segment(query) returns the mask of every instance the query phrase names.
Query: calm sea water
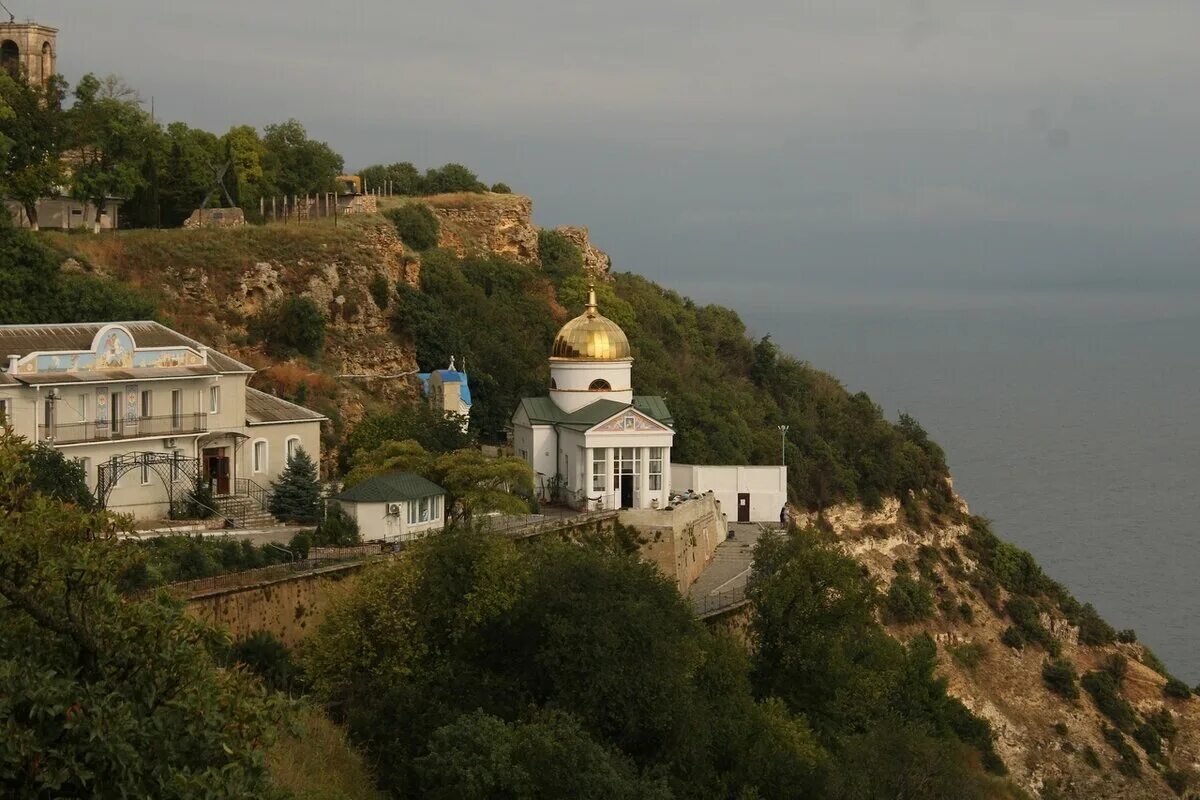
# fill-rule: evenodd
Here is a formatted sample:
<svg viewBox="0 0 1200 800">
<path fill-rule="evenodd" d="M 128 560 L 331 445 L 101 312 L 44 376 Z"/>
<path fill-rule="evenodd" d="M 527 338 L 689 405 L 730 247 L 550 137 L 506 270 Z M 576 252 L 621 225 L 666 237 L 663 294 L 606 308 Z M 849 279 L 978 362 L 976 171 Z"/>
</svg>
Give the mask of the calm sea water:
<svg viewBox="0 0 1200 800">
<path fill-rule="evenodd" d="M 991 518 L 999 535 L 1031 551 L 1048 573 L 1065 584 L 1082 601 L 1091 601 L 1116 628 L 1133 627 L 1177 675 L 1193 684 L 1200 680 L 1200 407 L 1200 297 L 1190 293 L 1061 293 L 1001 298 L 982 305 L 953 298 L 867 305 L 804 303 L 787 311 L 743 314 L 756 334 L 770 333 L 781 347 L 838 376 L 852 390 L 866 390 L 893 418 L 899 410 L 913 414 L 945 448 L 957 488 L 975 512 Z"/>
</svg>

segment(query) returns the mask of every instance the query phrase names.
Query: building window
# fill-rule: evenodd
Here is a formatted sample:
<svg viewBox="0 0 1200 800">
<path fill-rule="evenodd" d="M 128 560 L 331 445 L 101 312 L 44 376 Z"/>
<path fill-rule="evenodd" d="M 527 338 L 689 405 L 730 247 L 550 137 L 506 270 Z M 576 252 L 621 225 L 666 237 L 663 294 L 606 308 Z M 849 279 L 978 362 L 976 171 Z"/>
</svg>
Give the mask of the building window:
<svg viewBox="0 0 1200 800">
<path fill-rule="evenodd" d="M 209 393 L 209 413 L 219 413 L 220 409 L 220 386 L 211 386 Z"/>
<path fill-rule="evenodd" d="M 89 489 L 92 489 L 93 483 L 90 470 L 91 468 L 91 459 L 84 457 L 76 457 L 74 460 L 81 466 L 85 481 Z"/>
<path fill-rule="evenodd" d="M 608 381 L 601 379 L 595 379 L 589 386 L 589 391 L 604 392 L 611 391 L 611 386 Z"/>
<path fill-rule="evenodd" d="M 122 401 L 124 395 L 120 392 L 112 392 L 110 395 L 110 403 L 109 407 L 110 417 L 110 432 L 113 434 L 119 434 L 121 430 L 121 423 L 123 411 Z"/>
<path fill-rule="evenodd" d="M 264 440 L 256 440 L 253 446 L 253 471 L 256 473 L 266 472 L 268 467 L 268 443 Z"/>
<path fill-rule="evenodd" d="M 550 388 L 553 392 L 553 390 L 557 390 L 557 386 L 555 378 L 551 378 L 550 384 Z"/>
<path fill-rule="evenodd" d="M 87 413 L 89 406 L 89 395 L 85 393 L 79 395 L 77 400 L 78 404 L 77 414 L 79 422 L 87 422 Z"/>
<path fill-rule="evenodd" d="M 603 448 L 597 448 L 593 450 L 592 460 L 593 480 L 593 491 L 605 491 L 607 487 L 606 472 L 606 457 L 607 449 Z"/>
<path fill-rule="evenodd" d="M 659 447 L 650 448 L 649 455 L 649 489 L 652 491 L 660 491 L 662 488 L 663 476 L 663 448 Z"/>
<path fill-rule="evenodd" d="M 141 456 L 140 473 L 141 471 L 141 485 L 148 485 L 151 481 L 151 470 L 149 464 L 149 454 L 143 453 Z"/>
<path fill-rule="evenodd" d="M 184 456 L 184 451 L 181 449 L 175 449 L 172 453 L 171 475 L 173 480 L 178 480 L 183 471 L 182 465 Z"/>
<path fill-rule="evenodd" d="M 7 398 L 0 398 L 0 424 L 7 425 L 11 425 L 12 405 L 11 399 Z"/>
<path fill-rule="evenodd" d="M 140 412 L 143 419 L 149 418 L 153 416 L 153 404 L 152 402 L 153 394 L 151 390 L 142 390 L 140 398 Z"/>
<path fill-rule="evenodd" d="M 300 441 L 299 437 L 289 437 L 286 442 L 286 457 L 289 464 L 296 455 L 297 452 L 300 448 Z"/>
<path fill-rule="evenodd" d="M 417 505 L 415 501 L 411 500 L 406 501 L 408 522 L 410 524 L 416 524 L 418 520 L 417 515 Z"/>
<path fill-rule="evenodd" d="M 430 521 L 431 517 L 431 497 L 424 497 L 420 499 L 419 518 L 422 523 Z"/>
<path fill-rule="evenodd" d="M 182 390 L 173 390 L 171 394 L 171 422 L 173 430 L 182 428 L 183 404 L 183 395 Z"/>
</svg>

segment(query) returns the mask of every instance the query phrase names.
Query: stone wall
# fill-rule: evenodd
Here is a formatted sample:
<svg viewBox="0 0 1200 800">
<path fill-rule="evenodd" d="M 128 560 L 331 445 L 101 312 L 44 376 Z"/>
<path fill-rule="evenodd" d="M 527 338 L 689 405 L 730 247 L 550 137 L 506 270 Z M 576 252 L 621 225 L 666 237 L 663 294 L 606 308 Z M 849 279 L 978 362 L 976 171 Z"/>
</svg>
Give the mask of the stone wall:
<svg viewBox="0 0 1200 800">
<path fill-rule="evenodd" d="M 727 521 L 720 504 L 712 493 L 676 505 L 671 509 L 628 509 L 620 512 L 619 520 L 622 524 L 636 528 L 644 543 L 640 549 L 642 558 L 654 564 L 664 576 L 674 581 L 681 592 L 686 592 L 712 558 L 717 545 L 726 539 Z"/>
<path fill-rule="evenodd" d="M 354 583 L 366 563 L 359 563 L 333 566 L 311 573 L 305 573 L 255 585 L 228 588 L 192 597 L 186 601 L 186 610 L 193 616 L 216 627 L 228 629 L 234 641 L 242 639 L 257 631 L 269 631 L 291 648 L 317 628 L 336 599 Z"/>
</svg>

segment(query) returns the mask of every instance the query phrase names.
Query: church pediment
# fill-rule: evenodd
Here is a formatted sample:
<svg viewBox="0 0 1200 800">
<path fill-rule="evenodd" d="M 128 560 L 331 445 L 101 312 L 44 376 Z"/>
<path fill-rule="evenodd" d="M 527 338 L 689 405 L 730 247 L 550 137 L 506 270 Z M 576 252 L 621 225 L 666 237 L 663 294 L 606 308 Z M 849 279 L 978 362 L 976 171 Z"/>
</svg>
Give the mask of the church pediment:
<svg viewBox="0 0 1200 800">
<path fill-rule="evenodd" d="M 647 415 L 631 407 L 624 410 L 591 428 L 588 432 L 595 433 L 671 433 L 670 429 Z"/>
</svg>

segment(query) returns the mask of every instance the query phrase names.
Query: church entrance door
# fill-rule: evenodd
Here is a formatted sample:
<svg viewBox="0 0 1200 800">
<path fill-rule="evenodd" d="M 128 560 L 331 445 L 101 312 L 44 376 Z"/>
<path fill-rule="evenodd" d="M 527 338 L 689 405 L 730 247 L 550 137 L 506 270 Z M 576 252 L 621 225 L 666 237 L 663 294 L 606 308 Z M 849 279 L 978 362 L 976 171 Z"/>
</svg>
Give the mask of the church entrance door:
<svg viewBox="0 0 1200 800">
<path fill-rule="evenodd" d="M 621 476 L 621 485 L 620 490 L 621 504 L 621 508 L 632 508 L 634 503 L 634 475 L 627 473 Z"/>
</svg>

